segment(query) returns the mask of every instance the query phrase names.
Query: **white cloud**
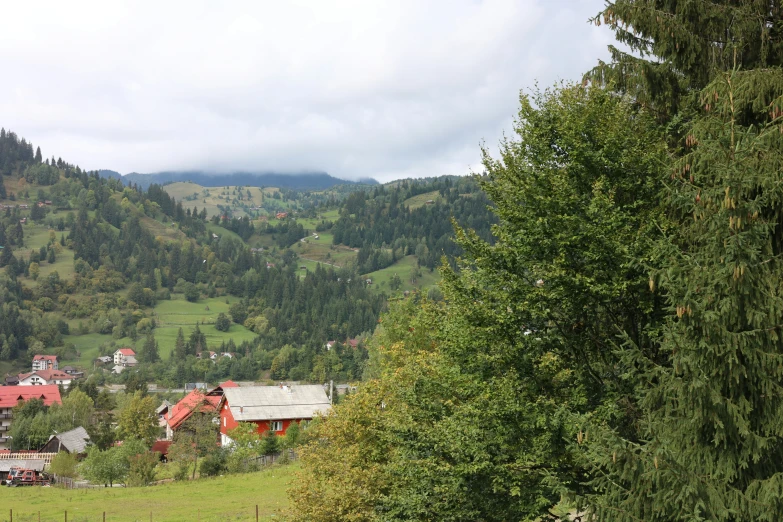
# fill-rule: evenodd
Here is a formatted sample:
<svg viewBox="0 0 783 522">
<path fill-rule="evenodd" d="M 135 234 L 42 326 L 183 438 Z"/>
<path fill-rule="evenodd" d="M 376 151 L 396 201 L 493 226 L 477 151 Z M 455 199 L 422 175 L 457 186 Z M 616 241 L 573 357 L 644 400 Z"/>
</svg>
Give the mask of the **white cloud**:
<svg viewBox="0 0 783 522">
<path fill-rule="evenodd" d="M 3 65 L 3 80 L 0 84 L 0 124 L 35 142 L 48 157 L 53 154 L 88 168 L 109 168 L 123 172 L 197 168 L 220 170 L 321 169 L 340 177 L 372 176 L 384 180 L 407 176 L 463 174 L 479 162 L 479 142 L 497 143 L 503 132 L 510 132 L 520 89 L 564 79 L 576 80 L 605 53 L 612 35 L 585 22 L 603 6 L 602 0 L 370 1 L 292 2 L 17 2 L 5 6 L 0 25 L 0 61 Z"/>
</svg>

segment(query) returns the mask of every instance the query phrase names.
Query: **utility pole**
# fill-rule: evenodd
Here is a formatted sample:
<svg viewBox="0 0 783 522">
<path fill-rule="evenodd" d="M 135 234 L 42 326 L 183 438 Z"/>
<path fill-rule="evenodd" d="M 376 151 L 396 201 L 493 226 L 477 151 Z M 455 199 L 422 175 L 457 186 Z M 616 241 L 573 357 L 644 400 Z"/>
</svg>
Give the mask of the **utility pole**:
<svg viewBox="0 0 783 522">
<path fill-rule="evenodd" d="M 333 380 L 330 380 L 330 391 L 329 395 L 330 399 L 330 405 L 333 405 L 333 392 L 334 388 L 333 384 Z"/>
</svg>

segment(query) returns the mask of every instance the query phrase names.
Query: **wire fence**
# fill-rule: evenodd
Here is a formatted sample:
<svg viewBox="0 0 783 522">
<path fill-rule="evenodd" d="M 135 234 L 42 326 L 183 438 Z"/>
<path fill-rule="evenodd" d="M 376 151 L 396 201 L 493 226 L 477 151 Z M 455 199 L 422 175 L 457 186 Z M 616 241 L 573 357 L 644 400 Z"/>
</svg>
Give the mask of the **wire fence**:
<svg viewBox="0 0 783 522">
<path fill-rule="evenodd" d="M 70 514 L 66 509 L 57 514 L 47 513 L 42 515 L 40 511 L 33 512 L 10 509 L 7 513 L 0 515 L 0 522 L 129 522 L 147 522 L 152 522 L 165 520 L 169 521 L 174 520 L 201 522 L 213 522 L 230 520 L 235 521 L 253 521 L 257 522 L 268 519 L 265 514 L 262 519 L 257 504 L 254 508 L 240 512 L 234 511 L 230 513 L 214 514 L 202 514 L 198 509 L 196 513 L 182 511 L 175 514 L 169 513 L 157 513 L 153 510 L 149 512 L 149 517 L 131 516 L 109 511 L 91 515 L 75 514 L 72 510 Z"/>
</svg>

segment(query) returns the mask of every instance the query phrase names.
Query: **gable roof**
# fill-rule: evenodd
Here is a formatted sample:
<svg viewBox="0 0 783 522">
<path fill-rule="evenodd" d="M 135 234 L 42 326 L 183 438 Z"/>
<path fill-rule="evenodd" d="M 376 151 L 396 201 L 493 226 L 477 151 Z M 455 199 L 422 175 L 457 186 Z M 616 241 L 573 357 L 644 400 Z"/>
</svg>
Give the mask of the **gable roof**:
<svg viewBox="0 0 783 522">
<path fill-rule="evenodd" d="M 134 356 L 136 355 L 134 350 L 130 348 L 119 348 L 115 353 L 119 352 L 121 354 L 127 356 Z"/>
<path fill-rule="evenodd" d="M 246 421 L 280 420 L 287 419 L 311 419 L 317 414 L 325 414 L 330 409 L 331 405 L 322 385 L 299 385 L 295 386 L 254 386 L 231 388 L 225 388 L 223 402 L 227 403 L 234 418 L 237 422 Z"/>
<path fill-rule="evenodd" d="M 176 429 L 196 411 L 205 412 L 215 411 L 220 401 L 221 397 L 217 396 L 208 396 L 201 389 L 196 389 L 192 391 L 171 408 L 169 408 L 169 412 L 165 417 L 167 422 L 172 429 Z"/>
<path fill-rule="evenodd" d="M 35 355 L 32 360 L 52 360 L 56 361 L 58 356 L 54 355 L 44 355 L 38 354 L 40 355 Z"/>
<path fill-rule="evenodd" d="M 53 379 L 64 380 L 73 380 L 73 376 L 59 370 L 45 369 L 47 370 L 39 370 L 32 372 L 21 374 L 18 376 L 20 381 L 21 381 L 35 374 L 44 380 L 49 381 Z"/>
<path fill-rule="evenodd" d="M 62 448 L 64 448 L 71 453 L 83 453 L 90 440 L 89 434 L 87 432 L 83 427 L 80 426 L 76 428 L 59 434 L 50 436 L 49 441 L 55 438 L 57 438 Z"/>
<path fill-rule="evenodd" d="M 30 399 L 43 399 L 44 405 L 49 406 L 55 403 L 60 404 L 62 403 L 58 385 L 42 385 L 40 386 L 6 386 L 0 387 L 0 408 L 10 408 L 16 406 L 19 400 L 26 401 Z"/>
</svg>

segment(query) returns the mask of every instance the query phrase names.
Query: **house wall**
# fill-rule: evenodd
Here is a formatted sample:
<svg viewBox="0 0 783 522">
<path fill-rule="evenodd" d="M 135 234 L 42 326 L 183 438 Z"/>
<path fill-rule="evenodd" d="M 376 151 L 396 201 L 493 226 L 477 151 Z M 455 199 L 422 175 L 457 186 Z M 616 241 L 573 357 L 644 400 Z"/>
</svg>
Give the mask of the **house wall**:
<svg viewBox="0 0 783 522">
<path fill-rule="evenodd" d="M 220 413 L 220 423 L 221 443 L 224 445 L 231 442 L 228 432 L 229 432 L 238 426 L 238 422 L 235 420 L 227 403 L 224 403 Z M 274 432 L 280 436 L 285 435 L 288 428 L 293 422 L 298 423 L 306 419 L 282 419 L 282 430 Z M 256 433 L 262 435 L 269 430 L 269 421 L 251 421 L 256 427 Z"/>
<path fill-rule="evenodd" d="M 11 423 L 11 418 L 12 408 L 0 408 L 0 449 L 9 449 L 11 445 L 11 440 L 7 438 L 10 431 Z"/>
</svg>

